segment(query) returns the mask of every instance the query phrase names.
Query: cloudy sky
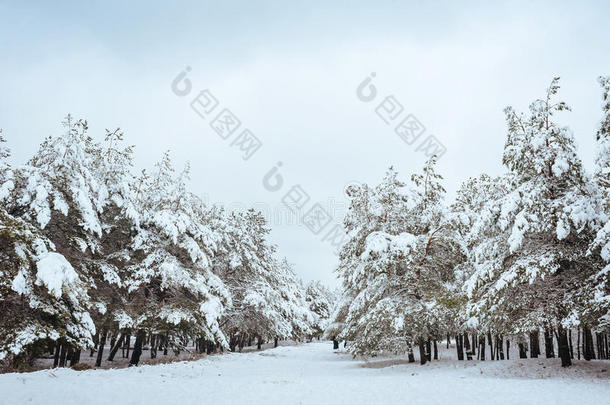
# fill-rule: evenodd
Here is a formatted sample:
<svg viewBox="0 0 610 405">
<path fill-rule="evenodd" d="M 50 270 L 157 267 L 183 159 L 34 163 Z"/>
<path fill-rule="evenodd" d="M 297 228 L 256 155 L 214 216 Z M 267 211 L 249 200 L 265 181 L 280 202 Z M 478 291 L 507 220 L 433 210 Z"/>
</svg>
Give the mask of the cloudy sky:
<svg viewBox="0 0 610 405">
<path fill-rule="evenodd" d="M 597 76 L 610 73 L 610 6 L 601 2 L 508 2 L 501 5 L 477 2 L 336 1 L 311 1 L 288 4 L 253 1 L 199 1 L 163 4 L 148 0 L 140 2 L 0 2 L 0 125 L 13 151 L 13 163 L 20 164 L 33 154 L 44 136 L 61 132 L 61 120 L 68 113 L 88 119 L 92 136 L 102 139 L 104 128 L 122 128 L 130 145 L 135 143 L 137 169 L 151 167 L 164 151 L 170 149 L 176 165 L 192 164 L 192 190 L 207 201 L 232 209 L 259 208 L 270 218 L 273 240 L 304 280 L 317 279 L 336 286 L 333 270 L 337 262 L 331 244 L 323 240 L 325 233 L 342 220 L 346 202 L 342 190 L 352 182 L 376 183 L 391 164 L 406 179 L 425 162 L 425 154 L 395 135 L 394 126 L 410 113 L 426 127 L 422 140 L 432 134 L 447 148 L 439 163 L 451 199 L 461 181 L 484 172 L 499 175 L 505 134 L 503 108 L 510 104 L 521 110 L 544 91 L 553 76 L 562 76 L 561 97 L 574 108 L 559 119 L 573 129 L 585 167 L 591 167 L 601 102 Z M 304 212 L 318 202 L 331 214 L 332 222 L 317 236 L 291 216 L 280 201 L 296 185 L 310 197 Z M 188 104 L 205 88 L 220 102 L 217 111 L 227 107 L 242 123 L 238 131 L 225 141 L 209 126 L 214 116 L 201 118 Z M 263 145 L 248 161 L 232 142 L 242 128 L 248 128 Z M 374 110 L 389 95 L 404 107 L 401 115 L 387 125 Z M 192 92 L 182 98 L 171 91 L 171 83 L 188 65 Z M 356 88 L 373 72 L 377 97 L 366 103 L 357 97 Z M 284 181 L 282 189 L 274 192 L 263 186 L 263 177 L 279 162 L 283 163 L 277 173 Z"/>
</svg>

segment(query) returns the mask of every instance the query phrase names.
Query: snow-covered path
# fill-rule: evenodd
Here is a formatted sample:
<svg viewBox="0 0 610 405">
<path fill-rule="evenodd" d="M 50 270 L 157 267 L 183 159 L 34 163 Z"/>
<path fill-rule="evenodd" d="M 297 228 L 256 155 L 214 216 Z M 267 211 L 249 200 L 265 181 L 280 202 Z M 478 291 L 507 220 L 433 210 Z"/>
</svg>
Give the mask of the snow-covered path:
<svg viewBox="0 0 610 405">
<path fill-rule="evenodd" d="M 608 361 L 587 364 L 581 363 L 569 370 L 559 370 L 554 360 L 537 360 L 494 362 L 456 362 L 449 359 L 424 366 L 393 361 L 376 360 L 368 363 L 352 360 L 350 356 L 342 353 L 333 353 L 331 343 L 313 343 L 297 346 L 281 347 L 261 352 L 212 356 L 199 361 L 113 370 L 94 370 L 78 372 L 68 369 L 47 370 L 26 374 L 0 374 L 0 403 L 9 405 L 34 404 L 148 404 L 180 405 L 197 404 L 387 404 L 470 404 L 477 403 L 512 404 L 609 403 L 610 385 Z"/>
</svg>

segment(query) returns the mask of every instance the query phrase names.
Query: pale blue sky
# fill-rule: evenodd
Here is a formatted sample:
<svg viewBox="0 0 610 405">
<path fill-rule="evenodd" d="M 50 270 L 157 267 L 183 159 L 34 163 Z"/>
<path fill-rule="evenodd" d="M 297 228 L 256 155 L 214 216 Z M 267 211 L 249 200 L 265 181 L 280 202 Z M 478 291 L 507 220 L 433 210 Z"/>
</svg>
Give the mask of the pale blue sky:
<svg viewBox="0 0 610 405">
<path fill-rule="evenodd" d="M 590 167 L 594 150 L 594 133 L 600 117 L 600 93 L 595 77 L 610 73 L 610 5 L 606 2 L 507 2 L 499 5 L 488 2 L 292 2 L 185 2 L 166 4 L 151 2 L 0 2 L 0 124 L 18 163 L 26 160 L 45 136 L 60 131 L 60 121 L 67 112 L 89 120 L 92 136 L 101 138 L 104 128 L 122 127 L 129 142 L 135 144 L 137 167 L 148 167 L 169 148 L 177 165 L 192 162 L 192 189 L 208 200 L 234 207 L 281 207 L 281 193 L 270 193 L 261 186 L 262 176 L 280 159 L 287 186 L 299 183 L 313 198 L 328 205 L 343 203 L 342 188 L 351 181 L 377 182 L 387 167 L 394 164 L 405 179 L 422 165 L 426 157 L 401 141 L 374 113 L 374 106 L 357 100 L 354 89 L 371 72 L 376 72 L 375 84 L 382 96 L 393 95 L 447 146 L 439 166 L 451 194 L 469 176 L 500 173 L 505 131 L 502 109 L 509 104 L 523 110 L 533 98 L 540 96 L 554 75 L 562 76 L 562 96 L 575 110 L 560 118 L 573 129 L 586 167 Z M 170 82 L 188 64 L 194 89 L 210 88 L 224 106 L 229 108 L 264 142 L 261 151 L 247 163 L 190 110 L 187 99 L 177 98 L 170 90 Z M 334 285 L 332 270 L 337 262 L 331 248 L 302 226 L 275 224 L 272 238 L 305 280 L 317 278 Z"/>
</svg>

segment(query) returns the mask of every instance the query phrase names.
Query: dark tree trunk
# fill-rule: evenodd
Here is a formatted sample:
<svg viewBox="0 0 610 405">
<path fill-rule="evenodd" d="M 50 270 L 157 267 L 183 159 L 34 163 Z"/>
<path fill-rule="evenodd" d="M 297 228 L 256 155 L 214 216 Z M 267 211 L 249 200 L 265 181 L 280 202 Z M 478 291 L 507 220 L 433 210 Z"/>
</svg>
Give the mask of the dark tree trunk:
<svg viewBox="0 0 610 405">
<path fill-rule="evenodd" d="M 57 342 L 55 347 L 54 358 L 53 368 L 57 368 L 59 363 L 59 359 L 61 347 L 61 343 Z"/>
<path fill-rule="evenodd" d="M 150 338 L 150 357 L 151 359 L 155 359 L 157 354 L 156 341 L 156 334 L 152 334 Z"/>
<path fill-rule="evenodd" d="M 104 330 L 99 341 L 98 353 L 97 354 L 95 365 L 96 367 L 100 367 L 101 365 L 103 355 L 104 347 L 107 336 L 107 332 L 108 331 Z"/>
<path fill-rule="evenodd" d="M 408 362 L 411 363 L 415 362 L 414 354 L 413 351 L 413 347 L 411 342 L 409 342 L 407 343 L 408 347 Z"/>
<path fill-rule="evenodd" d="M 230 350 L 231 352 L 235 352 L 237 344 L 237 336 L 232 336 L 230 342 Z"/>
<path fill-rule="evenodd" d="M 119 341 L 116 341 L 114 346 L 112 346 L 107 360 L 109 361 L 113 361 L 115 356 L 119 349 L 123 344 L 125 338 L 125 334 L 123 333 L 118 340 Z"/>
<path fill-rule="evenodd" d="M 449 349 L 450 347 L 450 335 L 448 332 L 447 335 L 446 348 Z"/>
<path fill-rule="evenodd" d="M 581 327 L 577 328 L 577 357 L 580 361 L 581 355 L 581 339 L 580 328 Z"/>
<path fill-rule="evenodd" d="M 81 354 L 81 349 L 77 349 L 73 351 L 70 364 L 71 367 L 79 363 Z"/>
<path fill-rule="evenodd" d="M 456 335 L 455 339 L 456 345 L 457 354 L 458 360 L 464 360 L 463 341 L 463 336 L 461 335 Z"/>
<path fill-rule="evenodd" d="M 495 356 L 492 336 L 490 331 L 488 331 L 487 335 L 488 343 L 490 350 L 490 360 L 494 361 Z"/>
<path fill-rule="evenodd" d="M 59 362 L 59 367 L 65 367 L 66 364 L 67 350 L 66 344 L 62 344 L 61 347 Z"/>
<path fill-rule="evenodd" d="M 139 363 L 140 357 L 142 353 L 142 348 L 143 344 L 146 334 L 144 330 L 138 330 L 136 333 L 136 338 L 132 354 L 130 361 L 129 366 L 137 366 Z"/>
<path fill-rule="evenodd" d="M 570 358 L 573 359 L 574 359 L 573 346 L 572 340 L 572 336 L 571 329 L 569 329 L 568 332 L 568 340 L 569 344 Z"/>
<path fill-rule="evenodd" d="M 526 358 L 527 358 L 527 349 L 525 343 L 518 343 L 519 351 L 519 357 L 523 359 Z"/>
<path fill-rule="evenodd" d="M 572 364 L 571 359 L 567 333 L 563 326 L 559 325 L 557 329 L 558 351 L 562 363 L 562 367 L 567 367 Z"/>
<path fill-rule="evenodd" d="M 583 326 L 583 349 L 584 359 L 588 361 L 594 359 L 595 359 L 595 353 L 593 347 L 593 339 L 591 330 L 587 326 Z"/>
<path fill-rule="evenodd" d="M 113 332 L 111 335 L 110 343 L 109 346 L 111 350 L 114 348 L 116 341 L 116 333 Z"/>
<path fill-rule="evenodd" d="M 540 353 L 539 340 L 539 331 L 534 331 L 529 334 L 530 340 L 530 357 L 533 358 L 537 358 Z"/>
<path fill-rule="evenodd" d="M 278 347 L 278 338 L 276 338 L 278 337 L 274 338 L 274 348 Z"/>
<path fill-rule="evenodd" d="M 257 350 L 261 350 L 262 346 L 262 339 L 259 335 L 257 338 Z"/>
<path fill-rule="evenodd" d="M 545 329 L 544 333 L 545 349 L 546 358 L 554 358 L 555 356 L 554 350 L 553 333 L 552 329 Z"/>
<path fill-rule="evenodd" d="M 74 351 L 73 347 L 68 345 L 66 358 L 67 362 L 72 360 L 73 351 Z"/>
<path fill-rule="evenodd" d="M 339 342 L 335 339 L 333 339 L 333 350 L 335 350 L 339 349 Z"/>
<path fill-rule="evenodd" d="M 426 356 L 428 361 L 431 361 L 432 357 L 431 348 L 431 340 L 429 337 L 426 341 Z"/>
<path fill-rule="evenodd" d="M 420 337 L 418 341 L 419 350 L 420 358 L 420 364 L 422 365 L 426 364 L 427 360 L 427 356 L 425 350 L 425 344 L 424 339 Z"/>
<path fill-rule="evenodd" d="M 485 361 L 485 334 L 481 334 L 479 340 L 479 354 L 480 352 L 479 360 L 484 361 Z"/>
<path fill-rule="evenodd" d="M 469 338 L 467 333 L 465 332 L 463 335 L 463 347 L 465 348 L 466 354 L 466 359 L 468 360 L 472 360 L 473 353 L 473 349 L 471 349 L 471 346 Z"/>
<path fill-rule="evenodd" d="M 504 360 L 503 340 L 503 336 L 501 335 L 496 335 L 496 359 L 499 360 Z"/>
<path fill-rule="evenodd" d="M 437 342 L 435 339 L 433 342 L 433 358 L 434 360 L 438 360 L 438 353 Z"/>
<path fill-rule="evenodd" d="M 509 355 L 510 349 L 510 342 L 508 338 L 506 341 L 506 359 L 508 360 L 510 359 Z"/>
</svg>

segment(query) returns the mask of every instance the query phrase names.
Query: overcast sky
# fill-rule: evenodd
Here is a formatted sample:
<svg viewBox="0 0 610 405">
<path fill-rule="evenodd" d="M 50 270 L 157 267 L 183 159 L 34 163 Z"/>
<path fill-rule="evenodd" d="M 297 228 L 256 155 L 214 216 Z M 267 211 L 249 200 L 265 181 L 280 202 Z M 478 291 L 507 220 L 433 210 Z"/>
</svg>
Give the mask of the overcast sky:
<svg viewBox="0 0 610 405">
<path fill-rule="evenodd" d="M 463 180 L 484 172 L 494 175 L 502 172 L 501 159 L 506 130 L 502 108 L 510 104 L 521 110 L 543 93 L 553 76 L 562 76 L 561 96 L 574 110 L 560 117 L 574 132 L 585 167 L 592 167 L 595 133 L 601 114 L 600 90 L 595 78 L 610 73 L 610 2 L 508 2 L 501 6 L 488 2 L 344 2 L 310 1 L 289 5 L 271 1 L 157 3 L 151 0 L 139 2 L 0 2 L 0 121 L 17 165 L 32 155 L 45 136 L 61 132 L 61 121 L 67 112 L 89 121 L 91 135 L 101 140 L 106 128 L 122 127 L 128 143 L 136 145 L 136 167 L 149 168 L 169 148 L 177 166 L 192 163 L 192 190 L 206 200 L 233 208 L 259 207 L 271 219 L 272 239 L 304 280 L 319 279 L 329 285 L 337 285 L 333 271 L 337 261 L 330 243 L 321 240 L 334 223 L 342 223 L 345 185 L 354 182 L 376 183 L 391 164 L 406 179 L 423 165 L 426 156 L 392 132 L 398 121 L 411 113 L 427 128 L 420 141 L 432 133 L 447 148 L 439 163 L 450 198 Z M 249 160 L 243 161 L 240 151 L 209 128 L 212 117 L 201 119 L 188 105 L 205 88 L 219 100 L 218 110 L 228 108 L 263 144 Z M 318 235 L 283 214 L 282 196 L 297 184 L 311 197 L 305 211 L 318 201 L 333 215 L 333 222 Z M 396 121 L 386 124 L 374 111 L 391 94 L 405 109 Z M 170 90 L 173 79 L 188 66 L 192 93 L 181 98 Z M 268 191 L 261 179 L 279 161 L 284 185 L 278 192 Z M 377 97 L 367 104 L 356 96 L 356 87 L 373 72 Z"/>
</svg>

